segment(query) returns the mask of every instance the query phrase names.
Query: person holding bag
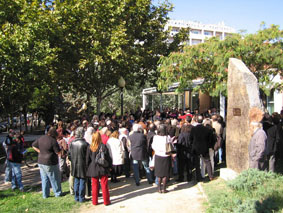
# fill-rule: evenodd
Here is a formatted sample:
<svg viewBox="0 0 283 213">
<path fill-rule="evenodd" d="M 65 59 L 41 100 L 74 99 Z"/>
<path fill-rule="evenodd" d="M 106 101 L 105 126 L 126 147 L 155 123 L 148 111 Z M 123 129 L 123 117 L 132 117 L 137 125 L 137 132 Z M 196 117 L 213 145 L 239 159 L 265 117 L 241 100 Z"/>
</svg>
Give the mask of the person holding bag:
<svg viewBox="0 0 283 213">
<path fill-rule="evenodd" d="M 92 178 L 92 201 L 93 205 L 98 205 L 99 183 L 99 178 L 100 180 L 101 187 L 102 189 L 102 193 L 104 201 L 104 205 L 110 205 L 110 198 L 108 184 L 108 174 L 110 173 L 110 169 L 112 164 L 112 161 L 110 157 L 108 148 L 102 142 L 101 136 L 99 132 L 94 132 L 92 136 L 92 142 L 87 151 L 87 160 L 86 160 L 88 167 L 87 172 L 87 176 Z M 97 157 L 98 153 L 100 157 L 100 161 Z M 105 161 L 103 162 L 105 163 L 100 163 L 101 160 Z M 103 155 L 101 155 L 101 152 L 103 152 Z M 107 163 L 104 162 L 107 161 Z"/>
<path fill-rule="evenodd" d="M 153 138 L 152 149 L 154 150 L 155 154 L 155 160 L 154 167 L 155 175 L 158 179 L 158 192 L 161 193 L 165 193 L 169 192 L 166 189 L 166 185 L 169 179 L 172 165 L 171 160 L 171 153 L 168 153 L 168 148 L 172 146 L 166 143 L 170 143 L 168 139 L 167 130 L 166 125 L 162 124 L 161 124 L 158 129 L 157 136 L 156 134 Z"/>
</svg>

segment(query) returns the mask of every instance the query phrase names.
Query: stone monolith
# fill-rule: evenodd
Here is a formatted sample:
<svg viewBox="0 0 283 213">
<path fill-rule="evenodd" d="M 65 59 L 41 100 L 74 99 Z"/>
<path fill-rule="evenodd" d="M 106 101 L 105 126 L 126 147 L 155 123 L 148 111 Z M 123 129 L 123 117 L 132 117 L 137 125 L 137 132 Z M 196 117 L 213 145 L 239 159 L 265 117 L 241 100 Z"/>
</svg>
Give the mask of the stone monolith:
<svg viewBox="0 0 283 213">
<path fill-rule="evenodd" d="M 251 135 L 249 125 L 249 112 L 252 107 L 257 107 L 262 109 L 262 106 L 259 95 L 259 88 L 257 79 L 241 60 L 233 58 L 230 58 L 229 62 L 228 73 L 228 81 L 227 85 L 228 93 L 227 119 L 226 138 L 226 155 L 227 167 L 239 173 L 244 170 L 248 169 L 249 165 L 248 152 L 248 145 L 250 141 Z"/>
</svg>

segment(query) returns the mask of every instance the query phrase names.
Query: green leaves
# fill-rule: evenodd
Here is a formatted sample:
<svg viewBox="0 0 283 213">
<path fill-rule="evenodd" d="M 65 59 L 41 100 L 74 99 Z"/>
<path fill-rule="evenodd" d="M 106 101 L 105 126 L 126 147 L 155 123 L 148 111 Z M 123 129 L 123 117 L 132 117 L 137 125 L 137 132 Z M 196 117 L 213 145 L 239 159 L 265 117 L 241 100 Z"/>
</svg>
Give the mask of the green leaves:
<svg viewBox="0 0 283 213">
<path fill-rule="evenodd" d="M 184 87 L 188 87 L 188 82 L 198 78 L 203 78 L 204 82 L 198 89 L 208 92 L 213 96 L 218 96 L 219 93 L 226 94 L 227 71 L 229 58 L 233 57 L 242 60 L 256 76 L 259 80 L 260 86 L 267 95 L 269 94 L 272 89 L 282 90 L 282 84 L 272 82 L 272 79 L 279 73 L 282 77 L 283 63 L 283 31 L 279 29 L 279 26 L 271 25 L 271 27 L 259 31 L 255 34 L 243 36 L 238 34 L 234 34 L 221 41 L 217 38 L 212 38 L 203 43 L 198 45 L 185 47 L 183 52 L 177 52 L 161 59 L 159 68 L 160 76 L 158 80 L 158 85 L 160 89 L 166 90 L 170 84 L 179 80 Z M 170 80 L 166 79 L 170 76 Z"/>
</svg>

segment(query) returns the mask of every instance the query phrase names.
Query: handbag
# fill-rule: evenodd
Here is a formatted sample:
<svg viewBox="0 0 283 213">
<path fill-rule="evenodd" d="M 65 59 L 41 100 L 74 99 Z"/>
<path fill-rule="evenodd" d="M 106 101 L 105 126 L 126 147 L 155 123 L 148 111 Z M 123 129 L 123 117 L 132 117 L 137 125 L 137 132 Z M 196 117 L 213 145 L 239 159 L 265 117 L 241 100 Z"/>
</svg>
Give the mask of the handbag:
<svg viewBox="0 0 283 213">
<path fill-rule="evenodd" d="M 99 152 L 97 154 L 95 159 L 95 163 L 96 163 L 101 166 L 104 167 L 108 167 L 109 165 L 108 161 L 105 159 L 105 154 L 102 149 L 102 146 L 100 146 Z"/>
<path fill-rule="evenodd" d="M 173 144 L 169 142 L 170 143 L 166 143 L 166 154 L 169 155 L 175 153 L 175 150 Z"/>
<path fill-rule="evenodd" d="M 150 170 L 154 171 L 152 170 L 154 170 L 155 162 L 155 156 L 154 154 L 152 158 L 150 158 L 149 165 Z"/>
</svg>

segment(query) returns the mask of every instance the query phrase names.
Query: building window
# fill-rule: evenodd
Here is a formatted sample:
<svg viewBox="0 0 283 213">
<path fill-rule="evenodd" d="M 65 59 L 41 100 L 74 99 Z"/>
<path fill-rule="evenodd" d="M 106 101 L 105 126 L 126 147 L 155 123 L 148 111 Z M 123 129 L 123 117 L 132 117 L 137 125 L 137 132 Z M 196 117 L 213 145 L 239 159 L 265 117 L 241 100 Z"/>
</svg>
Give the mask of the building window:
<svg viewBox="0 0 283 213">
<path fill-rule="evenodd" d="M 274 91 L 273 89 L 270 93 L 270 96 L 267 96 L 267 100 L 266 101 L 267 105 L 267 109 L 270 115 L 271 114 L 274 112 Z"/>
<path fill-rule="evenodd" d="M 222 37 L 222 32 L 216 32 L 215 36 L 216 34 L 216 37 L 219 37 L 221 41 Z"/>
<path fill-rule="evenodd" d="M 201 30 L 196 30 L 194 29 L 190 31 L 192 34 L 201 34 Z"/>
<path fill-rule="evenodd" d="M 175 32 L 179 32 L 179 28 L 175 27 L 172 27 L 172 31 Z"/>
<path fill-rule="evenodd" d="M 204 34 L 204 35 L 211 36 L 213 36 L 213 32 L 211 31 L 206 31 L 205 29 Z"/>
</svg>

